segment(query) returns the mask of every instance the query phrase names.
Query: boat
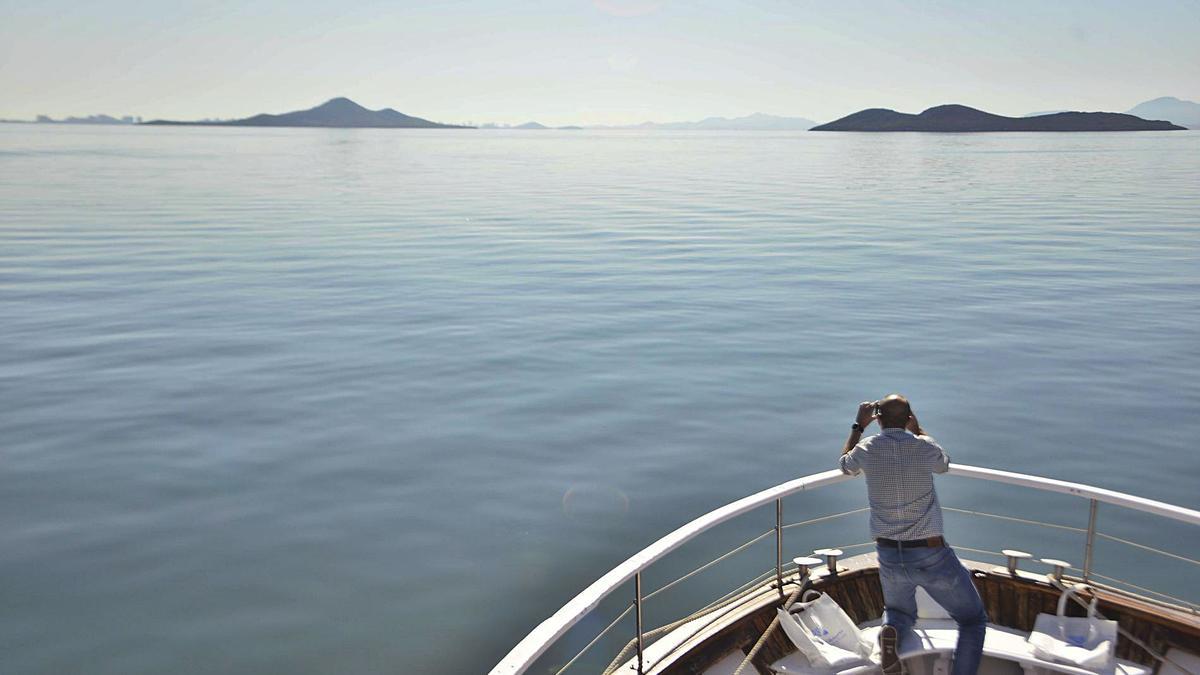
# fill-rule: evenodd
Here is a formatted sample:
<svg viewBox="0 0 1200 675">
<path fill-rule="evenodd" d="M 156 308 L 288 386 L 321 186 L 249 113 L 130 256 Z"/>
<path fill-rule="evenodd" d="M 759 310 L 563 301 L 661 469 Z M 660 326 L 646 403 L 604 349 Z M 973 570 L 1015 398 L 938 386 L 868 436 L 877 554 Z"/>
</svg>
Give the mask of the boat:
<svg viewBox="0 0 1200 675">
<path fill-rule="evenodd" d="M 835 469 L 798 478 L 724 505 L 667 534 L 600 577 L 526 635 L 491 671 L 492 675 L 577 672 L 649 675 L 780 675 L 784 673 L 862 675 L 880 672 L 877 652 L 850 663 L 821 662 L 793 638 L 786 624 L 801 599 L 826 596 L 834 601 L 864 640 L 873 641 L 881 623 L 883 600 L 873 542 L 852 545 L 864 551 L 848 555 L 849 546 L 823 546 L 797 551 L 799 530 L 867 511 L 861 508 L 788 522 L 784 517 L 784 500 L 824 490 L 856 479 Z M 988 486 L 971 486 L 968 494 L 1031 490 L 1077 508 L 1075 524 L 993 513 L 973 504 L 948 506 L 943 494 L 943 511 L 1001 524 L 985 536 L 995 546 L 971 549 L 950 543 L 971 573 L 989 616 L 980 675 L 1102 672 L 1111 675 L 1200 675 L 1200 605 L 1196 604 L 1200 563 L 1195 557 L 1200 511 L 1090 485 L 989 468 L 952 464 L 947 477 L 988 482 Z M 774 527 L 753 539 L 695 567 L 653 591 L 643 588 L 643 576 L 673 552 L 721 525 L 774 508 Z M 648 600 L 683 583 L 691 583 L 738 554 L 773 540 L 775 545 L 771 569 L 734 587 L 705 588 L 688 593 L 692 610 L 656 627 L 647 626 L 643 616 Z M 956 638 L 956 626 L 932 599 L 918 592 L 919 618 L 913 634 L 904 640 L 899 653 L 909 675 L 948 675 Z M 1045 616 L 1062 623 L 1065 615 L 1113 628 L 1107 661 L 1074 661 L 1040 647 Z M 1017 526 L 1049 534 L 1025 540 L 1053 550 L 1082 539 L 1081 565 L 1004 546 L 1007 533 Z M 1113 557 L 1139 578 L 1126 580 L 1101 573 L 1096 554 L 1102 541 L 1106 549 L 1129 551 Z M 1142 541 L 1104 531 L 1099 525 L 1102 504 L 1104 517 L 1111 525 L 1136 515 Z M 630 600 L 623 610 L 599 618 L 592 615 L 623 597 Z M 1145 542 L 1167 531 L 1177 550 Z M 1163 578 L 1162 568 L 1169 568 L 1166 590 L 1153 590 L 1147 585 Z M 606 644 L 617 653 L 596 654 Z M 613 635 L 618 625 L 633 634 Z M 564 636 L 571 634 L 570 650 L 564 650 Z"/>
</svg>

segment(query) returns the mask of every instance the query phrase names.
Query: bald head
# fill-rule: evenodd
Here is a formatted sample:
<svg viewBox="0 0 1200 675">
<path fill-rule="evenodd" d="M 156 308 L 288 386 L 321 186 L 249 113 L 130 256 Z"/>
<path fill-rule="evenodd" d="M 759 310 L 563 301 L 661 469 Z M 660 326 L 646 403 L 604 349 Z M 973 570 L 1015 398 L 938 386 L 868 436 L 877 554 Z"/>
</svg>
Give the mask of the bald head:
<svg viewBox="0 0 1200 675">
<path fill-rule="evenodd" d="M 881 428 L 905 427 L 911 414 L 911 408 L 909 402 L 904 396 L 897 394 L 892 394 L 879 401 L 879 418 Z"/>
</svg>

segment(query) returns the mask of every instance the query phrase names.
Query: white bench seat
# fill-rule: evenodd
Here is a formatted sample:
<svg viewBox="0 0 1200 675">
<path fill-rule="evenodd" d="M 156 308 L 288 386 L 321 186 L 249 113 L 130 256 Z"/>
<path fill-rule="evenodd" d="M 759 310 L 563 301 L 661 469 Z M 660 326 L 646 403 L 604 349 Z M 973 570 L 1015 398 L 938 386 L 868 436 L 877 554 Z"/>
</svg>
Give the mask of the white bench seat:
<svg viewBox="0 0 1200 675">
<path fill-rule="evenodd" d="M 1018 664 L 1029 675 L 1040 673 L 1064 673 L 1070 675 L 1095 675 L 1093 671 L 1041 659 L 1035 656 L 1027 640 L 1028 635 L 1016 630 L 989 624 L 985 635 L 984 656 Z M 951 655 L 955 648 L 958 634 L 956 624 L 950 619 L 921 619 L 914 630 L 915 638 L 904 639 L 900 647 L 901 657 L 906 660 L 928 655 Z M 811 675 L 834 675 L 835 671 L 812 667 L 798 651 L 770 665 L 776 673 Z M 1153 668 L 1119 659 L 1110 675 L 1151 675 Z M 837 671 L 838 675 L 861 675 L 878 671 L 878 665 L 864 664 Z M 879 628 L 878 624 L 863 628 L 863 635 L 877 644 Z M 871 658 L 876 664 L 879 660 L 878 648 Z"/>
<path fill-rule="evenodd" d="M 1034 655 L 1032 648 L 1027 641 L 1028 634 L 1014 629 L 988 624 L 983 651 L 984 656 L 1017 663 L 1027 672 L 1045 672 L 1066 673 L 1072 675 L 1094 675 L 1094 671 L 1042 659 Z M 924 654 L 952 653 L 956 645 L 958 634 L 955 621 L 947 619 L 920 620 L 915 630 L 916 644 L 911 640 L 905 640 L 900 648 L 901 658 L 908 658 Z M 1118 659 L 1112 675 L 1151 675 L 1153 668 Z M 877 640 L 879 627 L 863 630 L 873 640 Z"/>
<path fill-rule="evenodd" d="M 779 674 L 826 675 L 865 675 L 879 672 L 879 668 L 876 664 L 864 662 L 860 665 L 838 671 L 813 667 L 800 652 L 795 652 L 769 665 L 773 672 Z"/>
</svg>

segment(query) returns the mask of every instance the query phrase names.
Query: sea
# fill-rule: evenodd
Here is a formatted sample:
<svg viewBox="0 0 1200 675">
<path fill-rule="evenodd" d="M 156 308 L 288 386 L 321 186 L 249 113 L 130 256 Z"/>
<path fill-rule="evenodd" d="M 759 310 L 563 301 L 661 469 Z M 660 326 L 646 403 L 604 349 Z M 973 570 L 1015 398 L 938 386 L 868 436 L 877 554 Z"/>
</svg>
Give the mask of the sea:
<svg viewBox="0 0 1200 675">
<path fill-rule="evenodd" d="M 9 675 L 484 673 L 537 624 L 606 571 L 673 529 L 723 504 L 793 478 L 833 469 L 859 402 L 901 392 L 955 462 L 1080 482 L 1200 509 L 1200 131 L 1115 133 L 879 134 L 781 132 L 259 129 L 2 124 L 0 128 L 0 672 Z M 937 480 L 950 539 L 962 557 L 1002 564 L 1002 547 L 1083 563 L 1089 500 L 947 475 Z M 861 479 L 784 500 L 784 560 L 835 544 L 856 555 L 869 548 L 865 513 L 800 524 L 865 506 Z M 773 535 L 646 601 L 646 628 L 663 625 L 775 566 Z M 1101 538 L 1091 571 L 1196 603 L 1200 565 Z M 708 532 L 643 573 L 647 593 L 775 526 L 770 505 Z M 1194 561 L 1200 557 L 1197 527 L 1101 503 L 1097 530 Z M 568 633 L 528 672 L 557 673 L 634 599 L 626 583 Z M 634 635 L 627 615 L 565 672 L 599 672 Z"/>
</svg>

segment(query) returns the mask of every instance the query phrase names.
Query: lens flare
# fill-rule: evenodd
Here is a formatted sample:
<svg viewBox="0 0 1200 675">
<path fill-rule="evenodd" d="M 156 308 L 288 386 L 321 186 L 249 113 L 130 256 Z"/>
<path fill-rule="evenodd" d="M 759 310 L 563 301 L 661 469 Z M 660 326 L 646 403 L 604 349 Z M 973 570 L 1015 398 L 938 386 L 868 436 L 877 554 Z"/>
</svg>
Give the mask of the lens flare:
<svg viewBox="0 0 1200 675">
<path fill-rule="evenodd" d="M 617 487 L 609 485 L 591 484 L 571 486 L 564 494 L 562 500 L 563 513 L 570 519 L 582 522 L 596 523 L 617 520 L 628 514 L 630 503 L 628 496 Z"/>
</svg>

